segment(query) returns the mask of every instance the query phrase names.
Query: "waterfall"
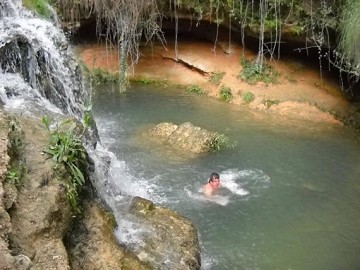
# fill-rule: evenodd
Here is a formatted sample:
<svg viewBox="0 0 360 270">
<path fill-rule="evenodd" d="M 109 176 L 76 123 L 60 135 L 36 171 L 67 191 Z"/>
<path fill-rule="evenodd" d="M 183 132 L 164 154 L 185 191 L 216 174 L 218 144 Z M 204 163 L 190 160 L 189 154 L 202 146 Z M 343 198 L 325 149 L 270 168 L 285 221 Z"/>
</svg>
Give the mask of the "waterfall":
<svg viewBox="0 0 360 270">
<path fill-rule="evenodd" d="M 48 20 L 38 18 L 28 10 L 22 7 L 21 0 L 0 0 L 0 97 L 5 109 L 37 116 L 52 114 L 70 115 L 82 121 L 87 104 L 90 100 L 90 92 L 86 90 L 80 67 L 64 34 L 57 23 L 55 18 Z M 112 210 L 118 223 L 117 236 L 119 242 L 132 245 L 139 254 L 146 254 L 145 247 L 140 240 L 143 236 L 143 227 L 140 221 L 130 215 L 127 211 L 132 198 L 136 196 L 149 197 L 148 191 L 149 185 L 140 189 L 138 179 L 133 179 L 132 175 L 128 175 L 126 171 L 126 164 L 118 160 L 116 156 L 105 148 L 98 142 L 94 143 L 85 143 L 85 147 L 90 157 L 94 162 L 94 172 L 90 175 L 91 181 L 99 196 Z M 169 264 L 169 258 L 174 258 L 170 261 L 182 262 L 182 252 L 169 252 L 169 254 L 160 253 L 156 250 L 152 258 L 154 264 L 158 265 Z M 98 140 L 97 133 L 90 131 L 95 139 Z M 149 230 L 150 236 L 156 233 Z"/>
<path fill-rule="evenodd" d="M 54 20 L 46 20 L 38 18 L 29 11 L 22 7 L 20 0 L 2 0 L 0 4 L 0 97 L 3 103 L 20 109 L 29 110 L 29 108 L 41 110 L 45 107 L 51 110 L 81 118 L 86 101 L 90 98 L 83 84 L 80 67 L 73 55 L 65 36 Z"/>
</svg>

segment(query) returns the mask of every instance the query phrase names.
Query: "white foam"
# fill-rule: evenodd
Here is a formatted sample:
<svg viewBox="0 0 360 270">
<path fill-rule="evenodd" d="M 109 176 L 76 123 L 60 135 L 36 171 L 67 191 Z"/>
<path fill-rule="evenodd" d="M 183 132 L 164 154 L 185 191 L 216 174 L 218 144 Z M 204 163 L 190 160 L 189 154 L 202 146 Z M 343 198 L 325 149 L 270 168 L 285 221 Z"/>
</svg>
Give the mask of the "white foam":
<svg viewBox="0 0 360 270">
<path fill-rule="evenodd" d="M 228 189 L 233 193 L 237 195 L 244 196 L 257 196 L 261 191 L 265 189 L 270 185 L 271 181 L 269 176 L 265 174 L 262 170 L 258 169 L 247 169 L 243 170 L 235 169 L 228 169 L 220 173 L 222 186 Z"/>
<path fill-rule="evenodd" d="M 15 110 L 19 112 L 25 113 L 31 111 L 34 113 L 39 111 L 44 113 L 44 111 L 48 111 L 57 114 L 62 114 L 61 110 L 45 98 L 41 96 L 37 89 L 30 87 L 19 74 L 15 73 L 5 73 L 0 75 L 0 98 L 3 103 L 6 110 Z M 7 93 L 7 88 L 12 89 L 11 93 Z"/>
<path fill-rule="evenodd" d="M 185 193 L 191 198 L 200 201 L 204 201 L 202 202 L 208 201 L 224 206 L 228 205 L 230 201 L 230 197 L 228 196 L 217 195 L 207 196 L 204 194 L 202 188 L 197 191 L 199 192 L 195 193 L 194 193 L 189 190 L 185 188 L 184 189 Z"/>
<path fill-rule="evenodd" d="M 124 243 L 126 246 L 131 247 L 135 250 L 137 250 L 141 247 L 143 247 L 146 245 L 142 237 L 145 232 L 150 232 L 144 225 L 130 220 L 122 217 L 123 218 L 117 218 L 117 223 L 118 227 L 115 231 L 115 235 L 117 239 L 120 243 Z"/>
</svg>

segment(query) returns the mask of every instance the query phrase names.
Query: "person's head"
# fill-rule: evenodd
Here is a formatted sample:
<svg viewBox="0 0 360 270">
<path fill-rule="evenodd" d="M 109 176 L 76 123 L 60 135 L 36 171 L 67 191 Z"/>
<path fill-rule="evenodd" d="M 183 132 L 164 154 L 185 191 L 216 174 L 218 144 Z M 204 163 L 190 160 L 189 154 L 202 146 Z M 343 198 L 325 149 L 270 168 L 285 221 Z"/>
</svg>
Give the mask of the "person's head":
<svg viewBox="0 0 360 270">
<path fill-rule="evenodd" d="M 220 178 L 219 174 L 214 172 L 215 173 L 212 173 L 210 174 L 209 183 L 212 187 L 212 188 L 216 188 L 219 187 L 220 183 Z"/>
</svg>

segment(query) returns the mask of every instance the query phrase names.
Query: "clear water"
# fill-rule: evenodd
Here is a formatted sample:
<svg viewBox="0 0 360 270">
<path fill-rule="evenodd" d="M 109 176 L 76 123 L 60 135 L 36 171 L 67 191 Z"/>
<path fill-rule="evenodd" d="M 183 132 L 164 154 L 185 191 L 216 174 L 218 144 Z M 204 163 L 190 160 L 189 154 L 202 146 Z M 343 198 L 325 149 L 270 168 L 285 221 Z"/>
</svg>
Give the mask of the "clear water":
<svg viewBox="0 0 360 270">
<path fill-rule="evenodd" d="M 103 145 L 115 154 L 119 161 L 116 186 L 130 194 L 143 196 L 159 204 L 173 209 L 192 220 L 198 229 L 202 253 L 202 268 L 218 270 L 229 269 L 358 269 L 360 265 L 360 166 L 360 145 L 355 135 L 345 127 L 329 124 L 318 124 L 250 111 L 243 107 L 224 103 L 213 98 L 198 96 L 179 90 L 134 85 L 125 95 L 118 95 L 116 88 L 100 86 L 93 98 L 95 116 Z M 178 124 L 189 121 L 208 130 L 224 133 L 237 145 L 231 149 L 224 149 L 217 153 L 197 155 L 176 151 L 155 141 L 147 135 L 146 131 L 155 124 L 166 121 Z M 199 191 L 212 171 L 219 172 L 224 186 L 218 195 L 208 200 Z"/>
</svg>

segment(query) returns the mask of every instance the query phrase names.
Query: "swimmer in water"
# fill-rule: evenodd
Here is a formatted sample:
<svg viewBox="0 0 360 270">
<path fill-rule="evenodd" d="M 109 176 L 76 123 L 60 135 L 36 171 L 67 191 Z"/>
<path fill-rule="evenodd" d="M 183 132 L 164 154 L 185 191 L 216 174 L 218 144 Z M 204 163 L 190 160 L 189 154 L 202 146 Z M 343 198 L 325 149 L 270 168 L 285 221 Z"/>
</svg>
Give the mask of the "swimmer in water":
<svg viewBox="0 0 360 270">
<path fill-rule="evenodd" d="M 210 174 L 210 177 L 207 184 L 203 186 L 203 191 L 205 195 L 209 196 L 213 195 L 216 190 L 220 187 L 220 178 L 219 174 L 214 172 Z"/>
</svg>

